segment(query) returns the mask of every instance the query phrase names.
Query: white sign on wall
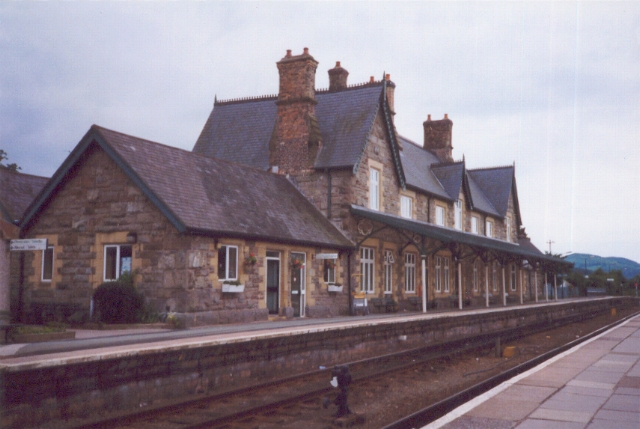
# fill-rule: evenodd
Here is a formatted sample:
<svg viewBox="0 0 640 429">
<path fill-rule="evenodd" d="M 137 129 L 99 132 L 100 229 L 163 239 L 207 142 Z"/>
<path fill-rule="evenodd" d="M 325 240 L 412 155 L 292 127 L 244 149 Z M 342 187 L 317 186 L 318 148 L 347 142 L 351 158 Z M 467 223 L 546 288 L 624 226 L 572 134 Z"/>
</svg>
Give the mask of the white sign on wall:
<svg viewBox="0 0 640 429">
<path fill-rule="evenodd" d="M 10 241 L 10 251 L 27 251 L 42 250 L 46 250 L 47 246 L 47 239 L 16 239 Z"/>
<path fill-rule="evenodd" d="M 338 258 L 338 254 L 336 253 L 318 253 L 320 254 L 316 254 L 316 259 L 336 259 Z"/>
</svg>

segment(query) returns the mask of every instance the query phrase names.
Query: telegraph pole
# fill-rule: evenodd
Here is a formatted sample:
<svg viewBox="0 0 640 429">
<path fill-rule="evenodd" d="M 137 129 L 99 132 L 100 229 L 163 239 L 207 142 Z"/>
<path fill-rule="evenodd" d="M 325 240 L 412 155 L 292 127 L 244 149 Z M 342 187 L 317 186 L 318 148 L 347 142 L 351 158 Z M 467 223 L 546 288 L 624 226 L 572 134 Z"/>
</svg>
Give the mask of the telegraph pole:
<svg viewBox="0 0 640 429">
<path fill-rule="evenodd" d="M 549 244 L 549 254 L 552 255 L 552 244 L 556 243 L 555 242 L 551 240 L 550 239 L 547 243 Z"/>
</svg>

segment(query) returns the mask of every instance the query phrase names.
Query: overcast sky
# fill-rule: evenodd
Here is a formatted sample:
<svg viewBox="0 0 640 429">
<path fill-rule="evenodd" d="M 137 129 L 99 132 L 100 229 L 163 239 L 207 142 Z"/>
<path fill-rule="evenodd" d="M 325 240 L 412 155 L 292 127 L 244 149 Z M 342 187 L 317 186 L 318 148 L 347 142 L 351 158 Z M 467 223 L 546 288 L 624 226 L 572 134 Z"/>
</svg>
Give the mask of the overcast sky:
<svg viewBox="0 0 640 429">
<path fill-rule="evenodd" d="M 640 262 L 640 2 L 295 2 L 260 2 L 254 3 L 199 2 L 145 3 L 99 2 L 0 2 L 0 145 L 25 173 L 51 176 L 92 124 L 181 148 L 191 150 L 213 106 L 214 94 L 220 99 L 273 94 L 279 90 L 276 64 L 290 48 L 296 56 L 305 46 L 319 63 L 315 87 L 328 88 L 328 71 L 338 60 L 349 72 L 349 83 L 366 82 L 372 75 L 380 79 L 386 70 L 396 84 L 396 123 L 399 133 L 422 144 L 422 123 L 430 113 L 435 120 L 447 113 L 453 121 L 454 159 L 465 157 L 468 168 L 515 165 L 522 220 L 534 244 L 547 251 L 551 239 L 553 253 L 591 253 L 603 256 L 623 256 Z"/>
</svg>

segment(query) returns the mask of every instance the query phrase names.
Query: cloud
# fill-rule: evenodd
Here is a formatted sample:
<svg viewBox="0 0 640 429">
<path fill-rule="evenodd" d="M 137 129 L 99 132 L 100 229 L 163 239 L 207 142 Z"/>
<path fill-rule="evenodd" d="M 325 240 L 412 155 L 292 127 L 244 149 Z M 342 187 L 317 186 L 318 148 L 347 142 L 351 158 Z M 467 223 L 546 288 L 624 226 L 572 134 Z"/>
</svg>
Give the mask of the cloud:
<svg viewBox="0 0 640 429">
<path fill-rule="evenodd" d="M 633 219 L 640 205 L 640 179 L 635 167 L 639 162 L 640 84 L 640 2 L 257 2 L 119 3 L 3 2 L 0 11 L 0 145 L 27 173 L 51 175 L 93 123 L 169 145 L 191 150 L 212 107 L 214 95 L 221 99 L 277 93 L 278 75 L 275 63 L 290 49 L 299 54 L 306 46 L 319 62 L 316 87 L 328 87 L 327 71 L 338 61 L 350 72 L 349 83 L 363 82 L 387 72 L 396 84 L 396 125 L 401 134 L 421 143 L 423 122 L 429 113 L 437 119 L 447 112 L 454 122 L 454 157 L 465 157 L 470 167 L 516 164 L 522 218 L 534 243 L 545 250 L 548 239 L 555 241 L 554 250 L 616 254 L 640 261 L 640 251 L 630 243 L 640 241 L 640 233 Z"/>
</svg>

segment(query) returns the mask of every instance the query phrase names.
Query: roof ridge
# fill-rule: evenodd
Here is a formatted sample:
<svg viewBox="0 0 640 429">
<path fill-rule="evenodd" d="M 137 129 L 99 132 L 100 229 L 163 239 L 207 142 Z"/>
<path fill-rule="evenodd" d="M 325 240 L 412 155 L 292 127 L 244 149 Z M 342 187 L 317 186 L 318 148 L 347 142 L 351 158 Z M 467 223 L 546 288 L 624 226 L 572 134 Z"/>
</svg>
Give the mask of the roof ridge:
<svg viewBox="0 0 640 429">
<path fill-rule="evenodd" d="M 174 149 L 180 151 L 188 153 L 194 153 L 194 152 L 178 147 L 166 144 L 139 137 L 129 134 L 109 129 L 95 124 L 90 127 L 98 130 L 102 130 L 113 133 L 132 138 L 138 140 L 157 145 L 166 147 L 170 149 Z M 205 155 L 200 155 L 203 156 Z"/>
<path fill-rule="evenodd" d="M 448 162 L 442 162 L 431 164 L 430 167 L 433 168 L 445 167 L 452 166 L 465 163 L 464 158 L 463 160 Z"/>
<path fill-rule="evenodd" d="M 467 170 L 472 172 L 479 171 L 496 170 L 500 169 L 504 169 L 513 168 L 513 165 L 507 165 L 503 166 L 485 167 L 481 168 L 467 169 Z"/>
<path fill-rule="evenodd" d="M 28 176 L 32 177 L 37 178 L 49 179 L 49 177 L 36 175 L 34 174 L 27 173 L 23 173 L 19 171 L 10 169 L 5 166 L 0 165 L 0 171 L 5 172 L 11 174 L 15 174 L 23 176 Z"/>
<path fill-rule="evenodd" d="M 221 105 L 234 104 L 238 104 L 246 102 L 258 101 L 277 100 L 278 96 L 277 94 L 268 94 L 270 95 L 253 96 L 234 98 L 223 100 L 214 99 L 214 106 Z"/>
<path fill-rule="evenodd" d="M 367 87 L 372 87 L 381 86 L 383 82 L 382 80 L 372 81 L 346 85 L 348 87 L 338 89 L 330 90 L 327 88 L 315 89 L 316 94 L 321 93 L 333 93 L 362 88 Z"/>
</svg>

